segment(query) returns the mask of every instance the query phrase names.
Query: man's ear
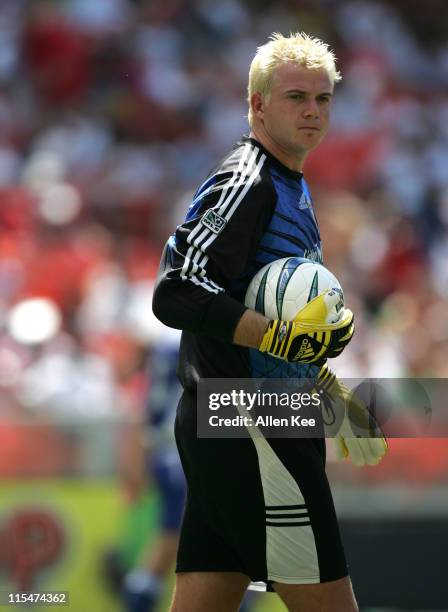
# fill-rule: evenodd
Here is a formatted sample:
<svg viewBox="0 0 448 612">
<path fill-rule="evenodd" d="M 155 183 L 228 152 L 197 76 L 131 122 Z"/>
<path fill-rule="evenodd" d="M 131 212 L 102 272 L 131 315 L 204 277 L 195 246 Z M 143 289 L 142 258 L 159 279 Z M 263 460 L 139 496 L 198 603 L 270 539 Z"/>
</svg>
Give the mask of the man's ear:
<svg viewBox="0 0 448 612">
<path fill-rule="evenodd" d="M 254 92 L 251 96 L 251 105 L 252 115 L 262 120 L 264 113 L 264 103 L 263 98 L 260 92 Z"/>
</svg>

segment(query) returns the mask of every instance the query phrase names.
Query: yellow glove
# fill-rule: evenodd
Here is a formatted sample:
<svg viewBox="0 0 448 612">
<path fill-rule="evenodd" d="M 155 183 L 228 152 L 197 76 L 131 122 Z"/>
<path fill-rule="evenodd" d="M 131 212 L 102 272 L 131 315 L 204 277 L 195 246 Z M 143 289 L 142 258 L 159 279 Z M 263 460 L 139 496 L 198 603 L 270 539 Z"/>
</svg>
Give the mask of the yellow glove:
<svg viewBox="0 0 448 612">
<path fill-rule="evenodd" d="M 334 413 L 337 430 L 333 438 L 337 459 L 344 459 L 349 458 L 356 466 L 375 465 L 379 463 L 388 450 L 388 444 L 379 425 L 364 403 L 343 383 L 337 379 L 335 375 L 325 364 L 319 373 L 317 387 L 321 397 L 321 405 Z M 362 436 L 357 435 L 353 432 L 353 427 L 362 432 Z M 325 406 L 326 401 L 329 405 Z"/>
<path fill-rule="evenodd" d="M 323 362 L 325 359 L 338 356 L 352 338 L 354 331 L 353 312 L 347 308 L 340 311 L 338 321 L 329 323 L 330 315 L 334 314 L 334 309 L 341 299 L 339 294 L 331 289 L 316 297 L 300 310 L 293 321 L 271 320 L 260 345 L 259 350 L 290 362 L 297 362 L 308 363 Z"/>
</svg>

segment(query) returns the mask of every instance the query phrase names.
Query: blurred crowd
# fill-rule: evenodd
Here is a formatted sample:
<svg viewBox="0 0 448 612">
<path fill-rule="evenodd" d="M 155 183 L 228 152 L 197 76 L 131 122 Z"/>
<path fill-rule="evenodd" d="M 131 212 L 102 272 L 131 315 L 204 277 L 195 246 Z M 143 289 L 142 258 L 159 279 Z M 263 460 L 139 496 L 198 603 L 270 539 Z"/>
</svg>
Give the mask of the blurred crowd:
<svg viewBox="0 0 448 612">
<path fill-rule="evenodd" d="M 336 52 L 344 79 L 337 87 L 330 135 L 310 157 L 305 172 L 312 191 L 324 241 L 325 264 L 339 277 L 357 321 L 357 335 L 334 369 L 345 376 L 444 377 L 448 375 L 448 85 L 447 3 L 443 0 L 426 0 L 424 12 L 418 0 L 265 0 L 262 5 L 254 0 L 2 0 L 0 7 L 0 414 L 36 423 L 50 415 L 54 420 L 112 418 L 138 411 L 151 380 L 145 369 L 147 355 L 162 330 L 151 315 L 150 301 L 161 248 L 185 210 L 198 183 L 247 128 L 246 90 L 248 65 L 258 45 L 263 44 L 270 33 L 303 30 L 326 40 Z M 74 453 L 69 444 L 58 452 Z M 47 445 L 45 435 L 33 444 Z"/>
</svg>

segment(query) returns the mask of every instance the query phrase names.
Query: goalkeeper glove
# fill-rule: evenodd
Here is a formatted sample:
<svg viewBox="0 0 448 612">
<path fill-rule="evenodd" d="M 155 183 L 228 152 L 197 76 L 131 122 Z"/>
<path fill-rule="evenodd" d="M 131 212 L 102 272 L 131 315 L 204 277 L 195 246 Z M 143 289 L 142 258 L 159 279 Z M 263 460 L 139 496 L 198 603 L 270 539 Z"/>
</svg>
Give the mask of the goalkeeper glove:
<svg viewBox="0 0 448 612">
<path fill-rule="evenodd" d="M 324 364 L 319 373 L 317 383 L 317 388 L 321 396 L 321 405 L 333 413 L 331 425 L 335 424 L 338 428 L 336 434 L 333 439 L 337 458 L 342 459 L 350 458 L 355 465 L 360 466 L 378 464 L 388 450 L 388 445 L 383 433 L 373 414 L 369 410 L 367 406 L 343 383 L 338 379 L 328 366 Z M 352 427 L 362 431 L 362 436 L 356 436 Z"/>
<path fill-rule="evenodd" d="M 339 320 L 335 323 L 328 323 L 327 320 L 334 307 L 340 300 L 340 295 L 334 291 L 328 291 L 313 299 L 303 308 L 299 311 L 293 321 L 271 320 L 264 335 L 259 348 L 260 352 L 266 352 L 273 356 L 290 362 L 313 363 L 318 362 L 322 363 L 325 359 L 338 356 L 352 338 L 354 331 L 353 314 L 351 310 L 345 309 L 341 312 Z"/>
</svg>

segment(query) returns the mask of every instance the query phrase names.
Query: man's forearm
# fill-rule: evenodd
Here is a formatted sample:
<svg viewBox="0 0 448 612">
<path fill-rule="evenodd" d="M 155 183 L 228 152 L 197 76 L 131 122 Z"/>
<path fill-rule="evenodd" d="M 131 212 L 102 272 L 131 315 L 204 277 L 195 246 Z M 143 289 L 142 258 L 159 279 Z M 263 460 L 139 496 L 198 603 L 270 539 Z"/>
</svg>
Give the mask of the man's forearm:
<svg viewBox="0 0 448 612">
<path fill-rule="evenodd" d="M 269 323 L 269 319 L 258 313 L 250 309 L 247 309 L 237 324 L 234 335 L 234 343 L 240 345 L 258 349 L 262 341 L 265 332 Z"/>
</svg>

